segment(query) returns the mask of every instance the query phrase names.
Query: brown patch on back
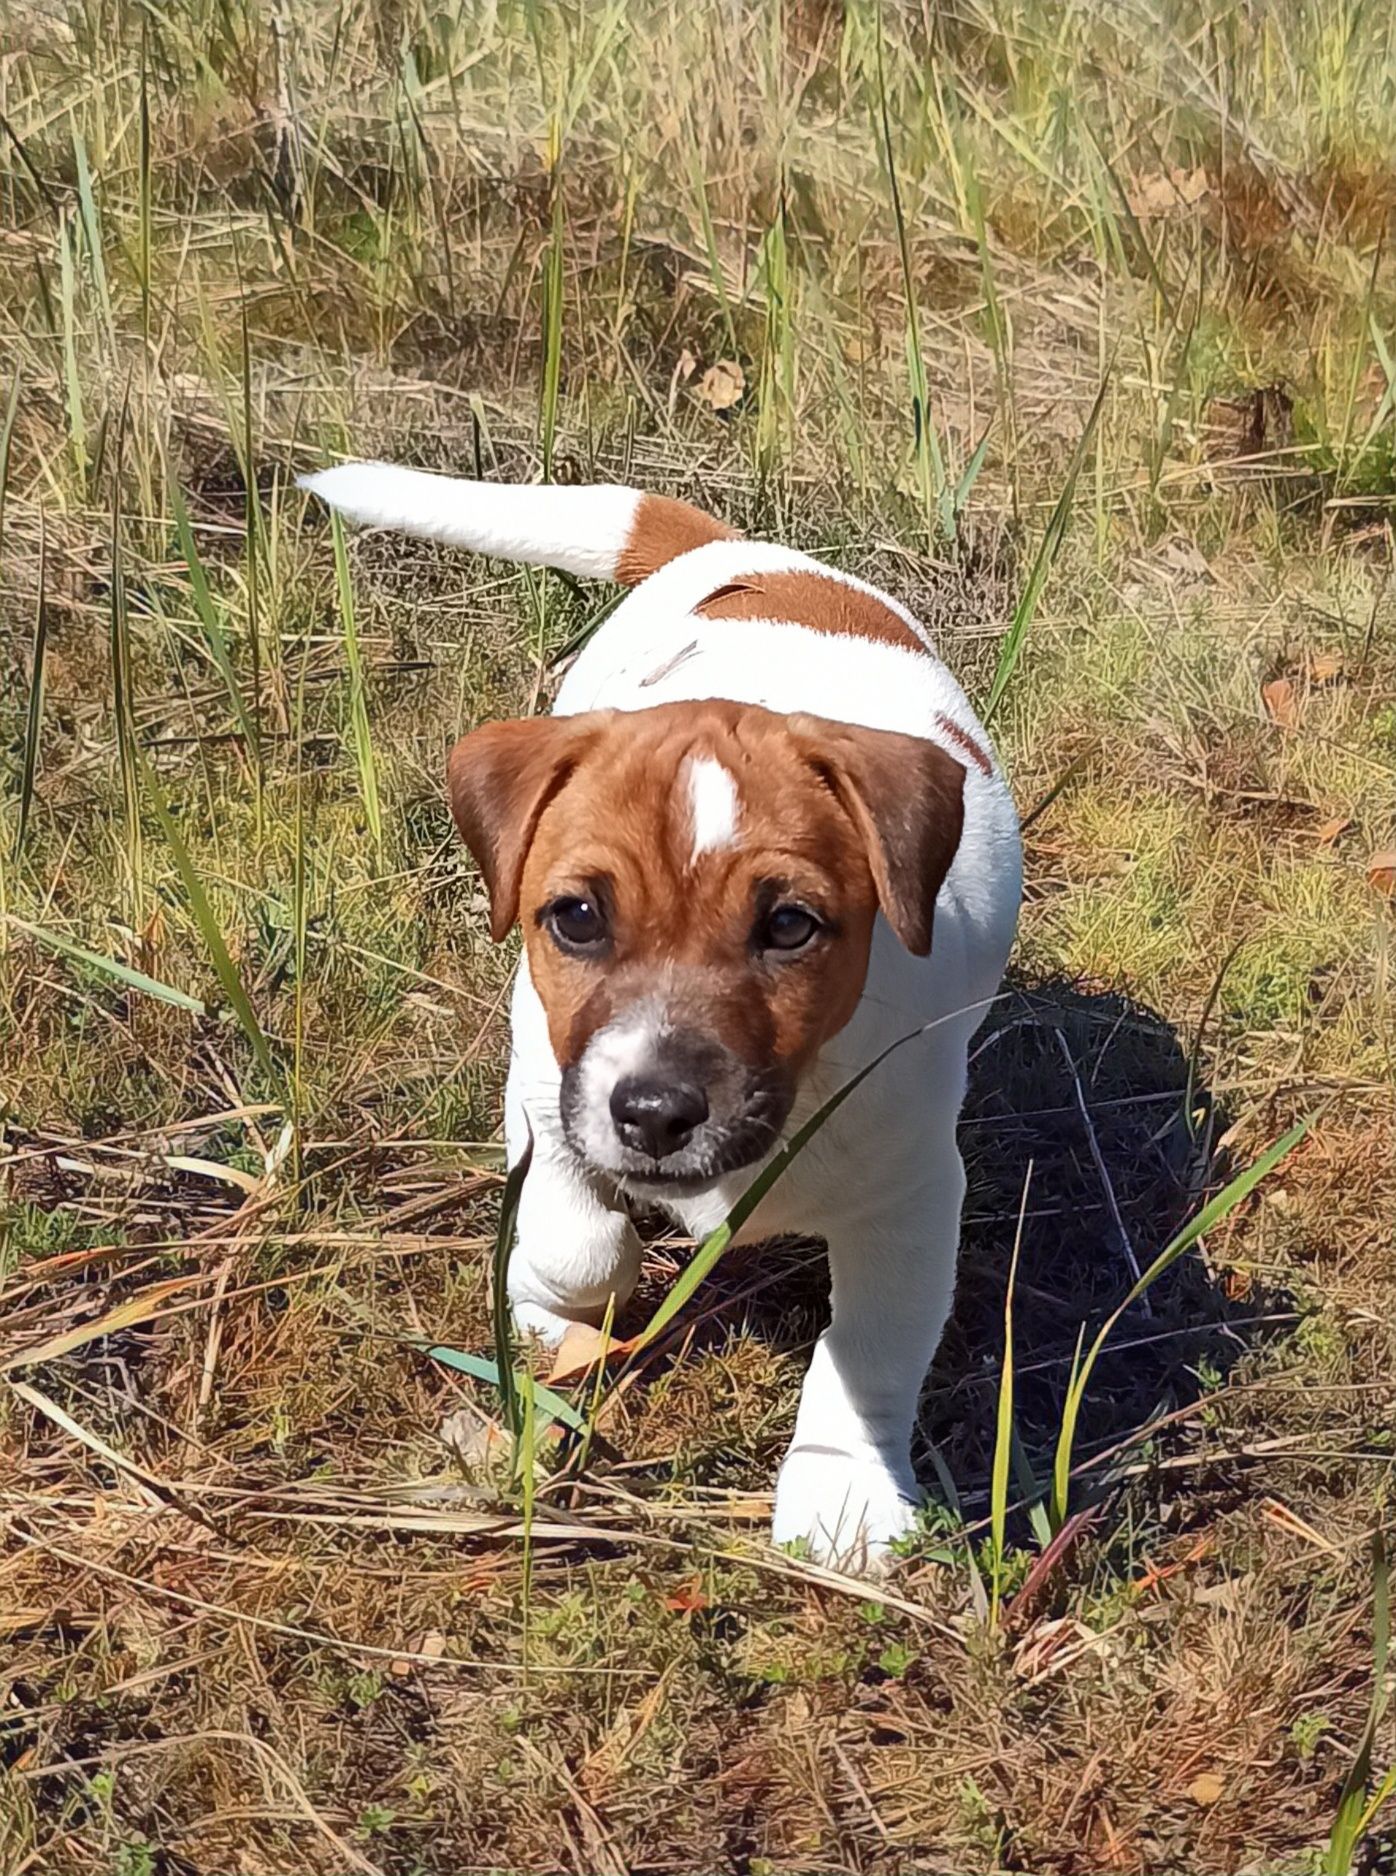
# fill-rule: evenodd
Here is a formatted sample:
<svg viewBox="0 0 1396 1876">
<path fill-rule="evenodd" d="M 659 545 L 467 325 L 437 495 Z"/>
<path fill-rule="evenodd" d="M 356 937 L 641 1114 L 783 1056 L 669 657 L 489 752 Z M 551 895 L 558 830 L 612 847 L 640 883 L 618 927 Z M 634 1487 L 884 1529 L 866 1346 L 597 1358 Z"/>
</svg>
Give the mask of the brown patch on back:
<svg viewBox="0 0 1396 1876">
<path fill-rule="evenodd" d="M 692 549 L 715 541 L 741 539 L 738 531 L 684 501 L 645 493 L 640 499 L 628 538 L 618 554 L 614 577 L 620 584 L 635 585 L 647 578 L 660 567 Z"/>
<path fill-rule="evenodd" d="M 992 759 L 971 735 L 944 713 L 938 713 L 937 722 L 940 728 L 961 751 L 968 756 L 987 778 L 993 775 Z"/>
<path fill-rule="evenodd" d="M 713 591 L 694 609 L 699 615 L 714 619 L 757 619 L 794 623 L 831 636 L 855 636 L 923 653 L 928 649 L 917 633 L 884 601 L 829 574 L 803 569 L 744 576 Z"/>
</svg>

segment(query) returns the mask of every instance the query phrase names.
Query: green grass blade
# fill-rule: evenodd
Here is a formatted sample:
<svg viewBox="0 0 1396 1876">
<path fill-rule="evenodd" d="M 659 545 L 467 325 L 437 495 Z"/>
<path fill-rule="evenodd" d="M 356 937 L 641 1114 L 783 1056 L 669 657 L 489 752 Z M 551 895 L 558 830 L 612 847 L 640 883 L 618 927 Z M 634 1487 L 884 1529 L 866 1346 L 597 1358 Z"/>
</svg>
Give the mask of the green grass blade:
<svg viewBox="0 0 1396 1876">
<path fill-rule="evenodd" d="M 992 1565 L 989 1618 L 990 1628 L 997 1628 L 1005 1560 L 1008 1493 L 1014 1425 L 1013 1299 L 1026 1209 L 1034 1165 L 1030 1160 L 1026 1172 L 1006 1287 L 1004 1307 L 1004 1349 L 997 1406 L 995 1443 L 991 1471 L 990 1508 L 990 1544 Z"/>
<path fill-rule="evenodd" d="M 486 1382 L 503 1394 L 505 1390 L 501 1377 L 505 1371 L 497 1361 L 440 1345 L 431 1345 L 425 1342 L 414 1342 L 412 1346 L 420 1348 L 428 1357 L 456 1371 Z M 557 1392 L 529 1376 L 510 1372 L 516 1389 L 521 1381 L 539 1408 L 553 1419 L 582 1435 L 587 1433 L 587 1420 L 578 1408 Z"/>
<path fill-rule="evenodd" d="M 257 747 L 257 726 L 240 689 L 228 645 L 197 546 L 182 490 L 177 481 L 170 480 L 169 493 L 180 550 L 189 574 L 196 613 L 212 658 L 227 691 L 230 703 L 249 748 L 255 755 Z"/>
<path fill-rule="evenodd" d="M 544 481 L 552 481 L 561 368 L 564 297 L 564 216 L 561 168 L 560 124 L 554 119 L 549 136 L 549 170 L 551 197 L 551 231 L 543 273 L 541 312 L 543 355 L 539 426 Z"/>
<path fill-rule="evenodd" d="M 42 719 L 48 621 L 46 600 L 47 534 L 44 512 L 40 509 L 40 525 L 36 596 L 17 823 L 13 852 L 16 865 L 22 856 L 36 785 Z M 3 484 L 3 463 L 0 463 L 0 488 Z"/>
<path fill-rule="evenodd" d="M 1060 551 L 1068 529 L 1075 488 L 1102 409 L 1110 378 L 1109 370 L 1103 378 L 1069 464 L 1066 479 L 1050 517 L 1024 587 L 1014 611 L 999 656 L 983 716 L 986 722 L 992 718 L 1009 686 L 1022 655 L 1029 630 L 1050 573 Z"/>
<path fill-rule="evenodd" d="M 1143 1272 L 1100 1328 L 1083 1357 L 1075 1364 L 1065 1400 L 1055 1456 L 1051 1517 L 1054 1530 L 1060 1529 L 1068 1514 L 1070 1474 L 1076 1428 L 1080 1410 L 1094 1365 L 1119 1319 L 1172 1265 L 1204 1235 L 1224 1220 L 1306 1136 L 1316 1118 L 1310 1115 L 1290 1129 L 1201 1208 Z"/>
<path fill-rule="evenodd" d="M 77 357 L 77 320 L 73 222 L 66 216 L 61 222 L 58 233 L 62 327 L 63 372 L 68 419 L 69 440 L 79 483 L 85 494 L 88 465 L 86 425 Z"/>
<path fill-rule="evenodd" d="M 152 258 L 152 171 L 153 165 L 149 98 L 148 19 L 142 18 L 138 142 L 138 218 L 137 269 L 141 299 L 142 336 L 148 347 L 150 341 Z"/>
<path fill-rule="evenodd" d="M 635 1353 L 654 1340 L 684 1307 L 760 1203 L 812 1139 L 865 1080 L 894 1052 L 953 1017 L 945 1017 L 921 1026 L 896 1039 L 846 1081 L 796 1131 L 737 1200 L 722 1223 L 705 1238 L 647 1324 L 630 1343 Z"/>
<path fill-rule="evenodd" d="M 928 539 L 951 531 L 950 499 L 942 450 L 930 407 L 928 379 L 920 335 L 919 313 L 910 245 L 892 141 L 883 52 L 883 32 L 880 7 L 874 24 L 876 101 L 880 146 L 896 229 L 904 296 L 906 362 L 912 399 L 914 452 Z"/>
<path fill-rule="evenodd" d="M 280 1081 L 272 1052 L 231 956 L 183 835 L 166 805 L 154 773 L 138 745 L 132 750 L 149 800 L 173 858 L 192 913 L 224 993 L 235 1014 L 257 1062 L 270 1083 L 277 1085 Z"/>
<path fill-rule="evenodd" d="M 251 711 L 258 726 L 262 716 L 262 647 L 260 605 L 261 515 L 257 473 L 258 455 L 254 420 L 251 341 L 247 313 L 247 295 L 241 272 L 241 260 L 235 245 L 238 273 L 239 297 L 241 392 L 241 469 L 244 486 L 244 527 L 246 562 L 247 622 L 251 669 Z M 254 739 L 253 752 L 258 761 L 259 787 L 261 749 L 259 736 Z"/>
<path fill-rule="evenodd" d="M 74 130 L 73 145 L 80 217 L 94 285 L 107 338 L 110 357 L 114 363 L 117 355 L 113 311 L 106 274 L 100 223 L 97 213 L 84 139 Z"/>
<path fill-rule="evenodd" d="M 3 420 L 0 420 L 0 573 L 3 573 L 6 510 L 9 481 L 12 440 L 19 402 L 21 386 L 21 371 L 16 367 Z"/>
<path fill-rule="evenodd" d="M 991 419 L 981 436 L 954 490 L 953 507 L 956 518 L 963 514 L 986 457 L 993 426 Z"/>
<path fill-rule="evenodd" d="M 1010 1428 L 1013 1470 L 1016 1488 L 1021 1499 L 1035 1538 L 1040 1548 L 1045 1549 L 1052 1539 L 1053 1534 L 1045 1500 L 1044 1490 L 1036 1476 L 1027 1452 L 1022 1442 L 1015 1419 Z"/>
<path fill-rule="evenodd" d="M 383 839 L 375 760 L 345 538 L 342 522 L 338 514 L 331 514 L 331 524 L 338 595 L 346 657 L 350 678 L 350 734 L 366 821 L 377 858 L 381 866 Z"/>
<path fill-rule="evenodd" d="M 738 355 L 739 347 L 733 314 L 718 250 L 705 178 L 699 153 L 695 147 L 690 156 L 691 176 L 709 274 L 722 315 L 729 355 L 735 359 Z"/>
<path fill-rule="evenodd" d="M 201 1016 L 208 1015 L 207 1007 L 201 1000 L 105 955 L 90 951 L 57 933 L 10 914 L 6 922 L 15 929 L 55 952 L 104 975 L 128 988 L 137 990 L 158 1000 Z"/>
<path fill-rule="evenodd" d="M 132 916 L 138 921 L 143 879 L 143 840 L 136 756 L 135 696 L 123 550 L 122 476 L 128 407 L 123 403 L 118 422 L 115 469 L 111 478 L 109 610 L 113 713 L 125 822 L 125 859 L 130 881 Z"/>
<path fill-rule="evenodd" d="M 1372 1539 L 1373 1593 L 1373 1669 L 1372 1694 L 1369 1710 L 1352 1762 L 1342 1786 L 1323 1864 L 1324 1876 L 1349 1876 L 1356 1849 L 1375 1813 L 1396 1788 L 1396 1767 L 1389 1771 L 1371 1802 L 1366 1798 L 1376 1734 L 1389 1700 L 1386 1681 L 1390 1633 L 1389 1572 L 1384 1540 L 1379 1530 Z"/>
<path fill-rule="evenodd" d="M 492 1319 L 496 1355 L 495 1380 L 500 1392 L 504 1420 L 512 1438 L 517 1442 L 521 1423 L 514 1358 L 512 1323 L 507 1284 L 509 1263 L 513 1247 L 518 1209 L 524 1184 L 533 1155 L 534 1144 L 531 1130 L 524 1151 L 507 1175 L 497 1224 L 492 1264 Z"/>
</svg>

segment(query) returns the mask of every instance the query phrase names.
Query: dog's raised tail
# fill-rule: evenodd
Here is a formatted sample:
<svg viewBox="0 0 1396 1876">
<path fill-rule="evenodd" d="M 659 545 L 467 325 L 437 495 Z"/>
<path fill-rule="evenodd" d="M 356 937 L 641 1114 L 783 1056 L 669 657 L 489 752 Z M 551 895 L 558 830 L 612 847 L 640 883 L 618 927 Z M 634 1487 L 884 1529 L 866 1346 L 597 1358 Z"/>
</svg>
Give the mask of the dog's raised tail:
<svg viewBox="0 0 1396 1876">
<path fill-rule="evenodd" d="M 361 524 L 386 527 L 505 559 L 633 585 L 685 552 L 713 541 L 739 538 L 735 530 L 683 501 L 610 485 L 521 485 L 478 482 L 371 461 L 347 463 L 299 478 L 299 484 L 349 519 Z"/>
</svg>

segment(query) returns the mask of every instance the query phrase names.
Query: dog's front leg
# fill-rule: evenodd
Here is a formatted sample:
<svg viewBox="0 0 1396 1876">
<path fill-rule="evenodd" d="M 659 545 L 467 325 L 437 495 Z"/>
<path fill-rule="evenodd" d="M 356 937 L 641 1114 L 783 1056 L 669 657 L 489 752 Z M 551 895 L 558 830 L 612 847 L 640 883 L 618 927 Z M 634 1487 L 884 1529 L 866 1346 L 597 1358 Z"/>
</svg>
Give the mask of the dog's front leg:
<svg viewBox="0 0 1396 1876">
<path fill-rule="evenodd" d="M 856 1569 L 875 1568 L 913 1525 L 919 1493 L 910 1463 L 910 1440 L 920 1388 L 940 1338 L 952 1299 L 964 1182 L 962 1161 L 952 1142 L 929 1169 L 919 1167 L 913 1189 L 899 1191 L 895 1204 L 829 1236 L 833 1320 L 818 1342 L 803 1388 L 795 1432 L 777 1483 L 774 1524 L 776 1542 L 804 1540 L 814 1558 Z"/>
<path fill-rule="evenodd" d="M 601 1325 L 612 1296 L 617 1310 L 627 1301 L 639 1277 L 641 1248 L 638 1235 L 620 1200 L 589 1174 L 564 1140 L 559 1119 L 560 1073 L 549 1043 L 545 1017 L 524 963 L 516 981 L 512 1007 L 513 1042 L 505 1103 L 507 1160 L 512 1168 L 528 1150 L 532 1159 L 521 1192 L 515 1243 L 509 1264 L 508 1291 L 517 1325 L 555 1346 L 574 1322 Z"/>
<path fill-rule="evenodd" d="M 518 1327 L 555 1346 L 572 1323 L 601 1324 L 612 1298 L 617 1311 L 633 1292 L 640 1269 L 640 1241 L 628 1214 L 608 1202 L 577 1167 L 555 1151 L 537 1148 L 521 1193 L 516 1240 L 509 1265 L 508 1292 Z"/>
</svg>

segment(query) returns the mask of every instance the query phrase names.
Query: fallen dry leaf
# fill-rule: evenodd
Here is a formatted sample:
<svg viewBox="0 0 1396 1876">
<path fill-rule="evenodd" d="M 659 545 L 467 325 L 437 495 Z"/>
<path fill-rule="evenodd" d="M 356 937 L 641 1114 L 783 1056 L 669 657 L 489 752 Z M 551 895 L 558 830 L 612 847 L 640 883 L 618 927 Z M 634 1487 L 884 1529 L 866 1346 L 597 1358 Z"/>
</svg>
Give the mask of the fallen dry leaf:
<svg viewBox="0 0 1396 1876">
<path fill-rule="evenodd" d="M 700 1577 L 696 1576 L 663 1599 L 663 1608 L 678 1613 L 691 1613 L 706 1609 L 710 1604 L 710 1600 L 703 1590 Z"/>
<path fill-rule="evenodd" d="M 1389 897 L 1396 895 L 1396 848 L 1380 850 L 1373 854 L 1368 862 L 1367 877 L 1369 884 L 1378 892 Z"/>
<path fill-rule="evenodd" d="M 1191 170 L 1174 168 L 1142 178 L 1126 195 L 1132 213 L 1141 220 L 1162 216 L 1181 208 L 1194 206 L 1208 192 L 1209 184 L 1205 169 L 1200 166 Z"/>
<path fill-rule="evenodd" d="M 1307 661 L 1307 675 L 1313 684 L 1325 684 L 1334 682 L 1343 675 L 1343 661 L 1339 654 L 1332 652 L 1320 652 L 1311 655 Z"/>
<path fill-rule="evenodd" d="M 1262 697 L 1266 710 L 1272 721 L 1281 727 L 1289 729 L 1297 728 L 1299 720 L 1299 708 L 1297 695 L 1292 680 L 1281 676 L 1262 685 Z"/>
<path fill-rule="evenodd" d="M 579 1378 L 595 1367 L 597 1363 L 627 1350 L 630 1343 L 606 1335 L 599 1329 L 587 1323 L 577 1322 L 569 1326 L 555 1352 L 553 1362 L 545 1381 L 550 1386 Z"/>
<path fill-rule="evenodd" d="M 677 379 L 686 382 L 692 377 L 697 367 L 697 357 L 689 347 L 683 347 L 675 366 L 674 374 Z"/>
<path fill-rule="evenodd" d="M 1193 1780 L 1188 1789 L 1188 1794 L 1196 1804 L 1203 1806 L 1212 1806 L 1224 1796 L 1225 1788 L 1223 1780 L 1215 1773 L 1203 1773 Z"/>
<path fill-rule="evenodd" d="M 740 364 L 732 360 L 721 360 L 706 370 L 692 394 L 716 413 L 728 410 L 739 402 L 745 390 L 745 375 Z"/>
<path fill-rule="evenodd" d="M 411 1643 L 411 1654 L 393 1658 L 389 1665 L 389 1673 L 393 1678 L 401 1680 L 409 1678 L 414 1668 L 421 1665 L 424 1657 L 427 1661 L 437 1661 L 445 1655 L 446 1637 L 442 1632 L 433 1630 L 424 1633 Z"/>
<path fill-rule="evenodd" d="M 1316 832 L 1316 837 L 1320 845 L 1331 846 L 1352 826 L 1351 818 L 1343 816 L 1336 816 L 1321 823 Z"/>
</svg>

